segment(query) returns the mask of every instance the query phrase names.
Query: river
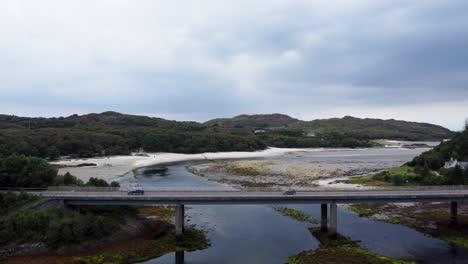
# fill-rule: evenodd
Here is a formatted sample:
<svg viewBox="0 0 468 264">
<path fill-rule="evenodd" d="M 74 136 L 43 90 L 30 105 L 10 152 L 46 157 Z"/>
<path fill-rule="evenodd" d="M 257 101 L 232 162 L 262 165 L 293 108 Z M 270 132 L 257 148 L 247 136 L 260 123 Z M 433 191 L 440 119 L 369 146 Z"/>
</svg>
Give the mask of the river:
<svg viewBox="0 0 468 264">
<path fill-rule="evenodd" d="M 318 241 L 306 230 L 314 224 L 300 222 L 280 214 L 273 209 L 273 205 L 197 205 L 191 206 L 186 211 L 186 225 L 194 225 L 198 228 L 205 230 L 212 246 L 205 250 L 183 253 L 186 263 L 190 264 L 207 263 L 242 264 L 259 263 L 286 263 L 289 257 L 305 250 L 316 249 L 319 245 Z M 360 247 L 379 254 L 401 259 L 418 261 L 424 263 L 468 263 L 468 249 L 437 239 L 432 238 L 410 228 L 403 226 L 362 218 L 345 208 L 339 207 L 338 212 L 338 233 L 360 242 Z M 417 151 L 410 151 L 403 149 L 371 149 L 367 151 L 336 150 L 320 152 L 288 154 L 273 158 L 295 161 L 301 159 L 314 162 L 341 161 L 375 161 L 402 163 L 417 155 Z M 168 170 L 165 176 L 151 175 L 138 175 L 134 178 L 127 176 L 127 181 L 138 181 L 146 188 L 166 187 L 183 188 L 230 188 L 222 184 L 208 181 L 187 171 L 186 167 L 195 162 L 185 162 L 168 166 Z M 320 219 L 320 205 L 289 205 L 288 207 L 306 212 L 315 219 Z M 172 253 L 143 263 L 149 264 L 175 263 L 177 253 Z"/>
</svg>

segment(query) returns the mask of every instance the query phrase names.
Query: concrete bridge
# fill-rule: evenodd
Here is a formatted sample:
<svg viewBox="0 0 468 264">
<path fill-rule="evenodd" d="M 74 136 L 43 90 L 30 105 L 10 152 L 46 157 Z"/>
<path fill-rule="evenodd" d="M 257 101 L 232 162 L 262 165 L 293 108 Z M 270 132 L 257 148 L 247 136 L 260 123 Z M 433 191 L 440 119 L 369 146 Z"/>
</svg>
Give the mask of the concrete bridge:
<svg viewBox="0 0 468 264">
<path fill-rule="evenodd" d="M 383 188 L 368 190 L 346 190 L 314 189 L 298 191 L 293 195 L 287 195 L 280 191 L 272 189 L 254 190 L 230 190 L 208 189 L 191 190 L 171 189 L 145 190 L 144 195 L 130 195 L 125 191 L 121 191 L 117 189 L 81 188 L 66 189 L 61 188 L 43 191 L 29 192 L 31 194 L 48 198 L 48 201 L 62 201 L 66 206 L 97 205 L 176 205 L 176 234 L 182 237 L 184 230 L 184 205 L 221 204 L 225 205 L 236 204 L 321 204 L 321 230 L 329 232 L 331 237 L 336 237 L 337 231 L 337 204 L 364 203 L 390 203 L 395 202 L 400 203 L 423 202 L 445 202 L 450 203 L 451 215 L 450 220 L 453 224 L 457 224 L 457 214 L 458 202 L 468 201 L 468 188 L 461 186 L 439 186 L 437 187 L 401 187 Z"/>
</svg>

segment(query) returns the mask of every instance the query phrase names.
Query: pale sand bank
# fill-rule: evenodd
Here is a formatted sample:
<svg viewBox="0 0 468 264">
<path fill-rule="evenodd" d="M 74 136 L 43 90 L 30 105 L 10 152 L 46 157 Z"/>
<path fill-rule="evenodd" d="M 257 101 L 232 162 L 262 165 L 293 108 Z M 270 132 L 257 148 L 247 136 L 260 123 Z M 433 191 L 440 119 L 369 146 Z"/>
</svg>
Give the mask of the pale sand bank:
<svg viewBox="0 0 468 264">
<path fill-rule="evenodd" d="M 59 174 L 64 174 L 68 172 L 86 182 L 92 177 L 103 179 L 110 182 L 128 174 L 134 169 L 146 166 L 185 161 L 208 160 L 233 159 L 244 158 L 249 158 L 270 157 L 292 152 L 315 152 L 324 150 L 320 148 L 308 149 L 280 148 L 269 148 L 265 150 L 253 152 L 225 152 L 213 153 L 191 154 L 163 153 L 144 153 L 145 156 L 139 156 L 135 155 L 127 156 L 118 156 L 81 159 L 64 160 L 51 163 L 63 166 L 75 166 L 84 163 L 93 163 L 98 166 L 82 167 L 67 167 L 59 169 Z"/>
</svg>

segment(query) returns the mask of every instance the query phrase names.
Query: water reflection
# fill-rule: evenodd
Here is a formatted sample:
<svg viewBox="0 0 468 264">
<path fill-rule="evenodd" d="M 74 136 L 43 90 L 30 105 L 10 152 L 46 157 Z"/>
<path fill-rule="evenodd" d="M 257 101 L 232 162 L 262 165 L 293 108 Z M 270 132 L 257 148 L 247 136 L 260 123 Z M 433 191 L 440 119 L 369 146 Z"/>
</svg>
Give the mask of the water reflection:
<svg viewBox="0 0 468 264">
<path fill-rule="evenodd" d="M 183 251 L 177 251 L 175 254 L 175 263 L 178 264 L 184 264 L 185 262 L 184 257 L 185 259 L 185 252 Z"/>
</svg>

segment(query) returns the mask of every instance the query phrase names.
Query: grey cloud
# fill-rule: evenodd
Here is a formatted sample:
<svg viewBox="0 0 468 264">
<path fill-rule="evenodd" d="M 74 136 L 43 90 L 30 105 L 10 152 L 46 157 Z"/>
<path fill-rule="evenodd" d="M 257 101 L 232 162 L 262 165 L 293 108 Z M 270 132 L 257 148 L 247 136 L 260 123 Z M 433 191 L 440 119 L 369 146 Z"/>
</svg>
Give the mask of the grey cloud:
<svg viewBox="0 0 468 264">
<path fill-rule="evenodd" d="M 349 112 L 364 113 L 360 109 L 372 108 L 376 115 L 387 116 L 391 109 L 406 109 L 419 104 L 460 102 L 461 98 L 468 96 L 468 51 L 465 46 L 468 42 L 468 3 L 464 1 L 330 1 L 239 1 L 235 4 L 208 0 L 194 4 L 183 1 L 176 3 L 157 3 L 150 1 L 99 2 L 92 11 L 86 7 L 88 3 L 75 2 L 72 9 L 57 1 L 43 1 L 36 8 L 28 8 L 32 2 L 0 3 L 0 34 L 6 38 L 0 45 L 0 112 L 20 110 L 22 105 L 40 108 L 53 104 L 59 116 L 67 107 L 83 112 L 112 110 L 139 113 L 161 113 L 182 118 L 184 114 L 200 118 L 258 112 L 283 112 L 318 118 L 313 113 L 345 115 Z M 408 114 L 408 118 L 439 123 L 443 121 Z M 450 118 L 463 119 L 463 112 Z M 403 118 L 401 111 L 395 110 L 395 114 Z M 186 5 L 183 10 L 177 5 Z"/>
</svg>

